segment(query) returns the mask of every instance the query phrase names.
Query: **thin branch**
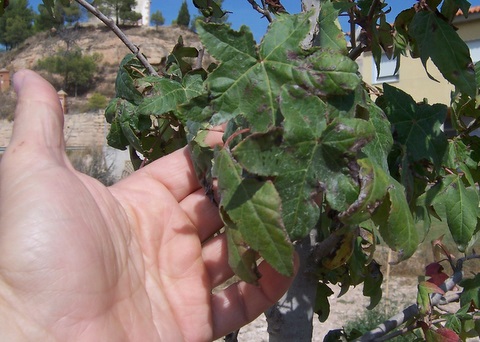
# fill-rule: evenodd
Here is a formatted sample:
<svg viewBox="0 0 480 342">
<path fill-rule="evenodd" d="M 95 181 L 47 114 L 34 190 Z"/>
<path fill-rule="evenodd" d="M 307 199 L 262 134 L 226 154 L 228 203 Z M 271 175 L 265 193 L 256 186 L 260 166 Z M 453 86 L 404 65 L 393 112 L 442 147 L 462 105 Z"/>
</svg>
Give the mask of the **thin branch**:
<svg viewBox="0 0 480 342">
<path fill-rule="evenodd" d="M 356 60 L 363 52 L 367 50 L 368 47 L 367 46 L 363 44 L 358 44 L 360 45 L 356 45 L 356 47 L 349 52 L 348 57 L 353 60 Z"/>
<path fill-rule="evenodd" d="M 376 8 L 380 5 L 381 1 L 379 0 L 374 0 L 371 5 L 369 9 L 369 11 L 367 16 L 368 18 L 369 23 L 373 18 L 374 17 Z"/>
<path fill-rule="evenodd" d="M 357 45 L 356 38 L 357 40 L 356 33 L 356 26 L 354 12 L 353 13 L 354 9 L 353 7 L 348 10 L 349 21 L 350 27 L 350 38 L 351 48 L 354 49 L 355 49 Z"/>
<path fill-rule="evenodd" d="M 247 0 L 252 6 L 254 10 L 255 10 L 261 14 L 271 23 L 273 20 L 270 13 L 265 7 L 263 8 L 257 4 L 255 0 Z"/>
<path fill-rule="evenodd" d="M 157 72 L 147 60 L 143 54 L 142 54 L 137 46 L 133 44 L 113 21 L 102 13 L 95 7 L 93 6 L 85 0 L 74 0 L 78 3 L 85 8 L 94 15 L 100 20 L 116 34 L 120 39 L 148 70 L 150 74 L 154 76 L 158 76 Z"/>
<path fill-rule="evenodd" d="M 199 50 L 199 52 L 196 60 L 194 69 L 197 70 L 202 68 L 204 55 L 205 53 L 205 48 L 202 46 Z"/>
</svg>

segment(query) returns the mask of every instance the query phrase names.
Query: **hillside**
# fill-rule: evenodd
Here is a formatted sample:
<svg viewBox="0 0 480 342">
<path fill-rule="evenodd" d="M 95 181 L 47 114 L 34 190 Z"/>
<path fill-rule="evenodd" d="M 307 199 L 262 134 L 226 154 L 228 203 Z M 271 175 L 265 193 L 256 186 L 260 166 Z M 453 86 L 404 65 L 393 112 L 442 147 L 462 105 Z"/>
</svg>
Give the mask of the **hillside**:
<svg viewBox="0 0 480 342">
<path fill-rule="evenodd" d="M 40 59 L 53 54 L 57 51 L 67 47 L 66 40 L 71 41 L 71 44 L 80 48 L 84 54 L 100 53 L 103 57 L 100 63 L 99 71 L 93 81 L 94 91 L 98 91 L 107 96 L 114 95 L 113 86 L 119 63 L 129 51 L 115 34 L 102 24 L 97 25 L 78 26 L 69 29 L 64 32 L 44 32 L 31 37 L 17 49 L 0 54 L 0 68 L 6 68 L 12 72 L 25 68 L 34 69 L 36 62 Z M 140 50 L 152 64 L 158 66 L 169 53 L 177 42 L 179 36 L 183 37 L 184 43 L 188 46 L 193 46 L 198 48 L 201 44 L 196 34 L 180 27 L 167 26 L 158 28 L 134 27 L 123 29 L 127 36 Z"/>
</svg>

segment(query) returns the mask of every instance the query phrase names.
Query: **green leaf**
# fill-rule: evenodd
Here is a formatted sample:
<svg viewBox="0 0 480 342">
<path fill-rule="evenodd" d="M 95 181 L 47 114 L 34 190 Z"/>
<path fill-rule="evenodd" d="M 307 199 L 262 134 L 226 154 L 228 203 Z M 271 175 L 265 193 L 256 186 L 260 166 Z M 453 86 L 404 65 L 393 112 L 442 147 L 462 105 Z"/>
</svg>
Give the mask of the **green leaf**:
<svg viewBox="0 0 480 342">
<path fill-rule="evenodd" d="M 225 220 L 228 252 L 228 261 L 231 268 L 240 279 L 252 284 L 258 285 L 258 280 L 261 276 L 257 268 L 256 261 L 256 251 L 251 248 L 245 241 L 241 233 L 233 222 L 228 222 L 228 214 L 223 214 L 221 219 Z"/>
<path fill-rule="evenodd" d="M 215 173 L 218 178 L 218 184 L 220 196 L 220 212 L 227 229 L 227 234 L 237 234 L 230 239 L 234 241 L 244 241 L 246 245 L 256 251 L 274 268 L 281 274 L 289 276 L 293 275 L 293 247 L 287 236 L 281 217 L 281 200 L 272 182 L 268 181 L 263 182 L 252 178 L 242 179 L 242 170 L 231 157 L 227 150 L 223 149 L 215 152 Z M 232 233 L 234 228 L 239 233 Z M 247 268 L 243 264 L 241 268 Z M 239 251 L 240 256 L 243 251 Z"/>
<path fill-rule="evenodd" d="M 187 137 L 192 163 L 194 167 L 196 175 L 205 191 L 206 195 L 214 202 L 213 179 L 212 172 L 214 153 L 212 148 L 204 141 L 209 133 L 209 128 L 206 124 L 202 124 L 195 122 L 187 122 Z"/>
<path fill-rule="evenodd" d="M 300 63 L 299 67 L 292 70 L 295 79 L 295 83 L 310 91 L 314 94 L 326 96 L 339 95 L 344 95 L 349 93 L 355 89 L 360 84 L 361 79 L 358 73 L 358 66 L 353 60 L 348 57 L 329 49 L 320 49 Z"/>
<path fill-rule="evenodd" d="M 117 75 L 115 86 L 116 92 L 116 97 L 121 98 L 136 104 L 140 103 L 143 99 L 142 94 L 138 90 L 135 85 L 134 78 L 136 71 L 134 70 L 141 70 L 145 68 L 141 65 L 137 58 L 134 55 L 130 54 L 125 56 L 120 64 L 119 71 Z M 141 75 L 137 77 L 144 76 Z"/>
<path fill-rule="evenodd" d="M 149 76 L 141 80 L 145 83 L 150 83 L 153 88 L 151 97 L 145 98 L 138 108 L 138 110 L 141 115 L 149 115 L 160 116 L 163 114 L 177 110 L 178 106 L 185 103 L 192 98 L 202 95 L 204 91 L 203 86 L 203 81 L 201 75 L 191 75 L 187 74 L 184 78 L 183 83 L 178 82 L 170 79 Z"/>
<path fill-rule="evenodd" d="M 393 139 L 391 131 L 391 125 L 384 112 L 368 98 L 365 107 L 369 115 L 369 121 L 374 125 L 374 138 L 361 150 L 371 159 L 377 164 L 382 166 L 385 171 L 388 171 L 388 165 L 387 160 L 393 144 Z"/>
<path fill-rule="evenodd" d="M 388 197 L 375 212 L 372 217 L 374 221 L 379 227 L 380 234 L 389 247 L 398 252 L 397 262 L 404 260 L 410 257 L 415 251 L 419 242 L 417 233 L 413 218 L 406 200 L 403 186 L 391 177 L 391 185 L 388 190 Z"/>
<path fill-rule="evenodd" d="M 406 50 L 409 45 L 410 37 L 408 33 L 408 28 L 416 12 L 414 8 L 410 8 L 400 12 L 395 19 L 394 25 L 396 33 L 393 38 L 394 48 L 394 55 L 397 60 L 397 65 L 395 70 L 395 74 L 398 70 L 400 65 L 400 55 L 406 55 Z"/>
<path fill-rule="evenodd" d="M 379 302 L 382 297 L 382 291 L 381 287 L 383 280 L 383 275 L 380 270 L 380 265 L 373 260 L 367 267 L 368 271 L 365 276 L 363 291 L 363 295 L 370 297 L 370 302 L 367 308 L 369 310 L 373 309 Z"/>
<path fill-rule="evenodd" d="M 347 47 L 346 40 L 338 22 L 338 18 L 339 10 L 334 2 L 326 1 L 322 3 L 322 5 L 318 20 L 319 26 L 318 39 L 322 48 L 332 50 L 344 55 L 347 55 L 348 52 Z"/>
<path fill-rule="evenodd" d="M 328 126 L 319 113 L 324 113 L 325 104 L 319 99 L 295 87 L 285 87 L 281 97 L 281 112 L 284 117 L 284 130 L 274 129 L 266 133 L 257 133 L 249 136 L 235 147 L 233 154 L 237 161 L 250 173 L 262 176 L 276 176 L 274 182 L 282 199 L 283 221 L 291 239 L 295 240 L 304 236 L 315 226 L 320 214 L 319 208 L 315 201 L 317 196 L 325 192 L 328 203 L 336 210 L 346 210 L 358 197 L 357 185 L 349 175 L 349 156 L 353 156 L 372 138 L 373 128 L 370 122 L 360 119 L 335 119 Z"/>
<path fill-rule="evenodd" d="M 184 45 L 182 35 L 178 39 L 177 43 L 170 54 L 167 58 L 165 69 L 169 69 L 173 64 L 177 64 L 180 69 L 182 76 L 193 69 L 191 65 L 190 62 L 186 61 L 185 58 L 194 58 L 198 56 L 198 50 L 193 47 L 187 47 Z"/>
<path fill-rule="evenodd" d="M 467 0 L 444 0 L 441 8 L 441 12 L 444 17 L 448 19 L 448 22 L 452 22 L 455 17 L 457 14 L 459 9 L 461 9 L 466 19 L 468 16 L 469 9 L 471 5 Z"/>
<path fill-rule="evenodd" d="M 126 100 L 117 98 L 112 100 L 107 108 L 106 115 L 107 119 L 111 122 L 111 128 L 106 140 L 110 146 L 123 150 L 129 145 L 133 147 L 142 154 L 144 151 L 142 144 L 139 138 L 141 132 L 151 128 L 151 122 L 150 117 L 144 117 L 138 116 L 135 105 Z"/>
<path fill-rule="evenodd" d="M 121 150 L 126 150 L 126 149 L 129 144 L 129 142 L 123 133 L 120 122 L 117 120 L 115 120 L 111 122 L 110 130 L 106 138 L 107 140 L 108 145 L 114 148 Z"/>
<path fill-rule="evenodd" d="M 433 205 L 440 205 L 444 208 L 447 220 L 447 223 L 453 238 L 460 250 L 464 250 L 472 238 L 477 226 L 479 201 L 478 192 L 475 187 L 465 187 L 460 175 L 452 174 L 443 178 L 441 185 L 441 189 L 433 201 Z"/>
<path fill-rule="evenodd" d="M 431 282 L 423 281 L 418 286 L 417 305 L 418 303 L 419 311 L 424 315 L 430 313 L 431 309 L 430 294 L 437 293 L 444 294 L 444 291 L 442 290 L 436 285 Z"/>
<path fill-rule="evenodd" d="M 473 307 L 480 310 L 480 273 L 477 273 L 474 278 L 470 279 L 464 279 L 460 284 L 463 288 L 462 294 L 460 296 L 460 305 L 461 307 L 469 305 L 469 309 Z"/>
<path fill-rule="evenodd" d="M 216 2 L 212 0 L 193 0 L 193 2 L 194 6 L 200 10 L 205 17 L 208 17 L 221 18 L 226 14 Z"/>
<path fill-rule="evenodd" d="M 475 72 L 470 55 L 468 46 L 459 36 L 452 26 L 448 24 L 433 11 L 420 11 L 415 14 L 409 29 L 411 35 L 415 40 L 420 52 L 420 57 L 425 68 L 428 59 L 431 59 L 445 78 L 463 92 L 467 94 L 474 99 L 478 91 L 475 85 Z"/>
<path fill-rule="evenodd" d="M 317 286 L 314 309 L 315 312 L 318 316 L 319 321 L 323 323 L 327 320 L 330 312 L 330 306 L 329 302 L 328 297 L 334 294 L 334 293 L 329 286 L 322 282 L 318 282 Z"/>
<path fill-rule="evenodd" d="M 436 166 L 440 166 L 447 148 L 447 139 L 441 129 L 447 114 L 447 108 L 445 105 L 437 104 L 431 106 L 427 104 L 423 104 L 417 105 L 412 97 L 399 89 L 384 83 L 384 95 L 378 101 L 392 124 L 397 134 L 396 138 L 398 142 L 406 147 L 406 152 L 409 157 L 415 161 L 424 159 L 430 161 Z"/>
<path fill-rule="evenodd" d="M 241 27 L 240 32 L 234 31 L 225 26 L 213 24 L 199 23 L 198 32 L 202 42 L 210 53 L 222 63 L 209 76 L 206 83 L 214 98 L 212 102 L 216 114 L 213 118 L 213 123 L 217 124 L 241 114 L 245 115 L 247 120 L 251 123 L 253 131 L 264 131 L 274 123 L 276 110 L 278 106 L 276 98 L 282 85 L 291 81 L 295 60 L 304 53 L 299 45 L 308 32 L 308 14 L 293 16 L 281 16 L 273 22 L 257 51 L 252 34 L 246 27 Z"/>
<path fill-rule="evenodd" d="M 370 159 L 364 158 L 357 161 L 360 167 L 359 174 L 359 178 L 361 183 L 360 192 L 356 201 L 349 206 L 347 210 L 338 215 L 339 219 L 344 223 L 350 225 L 358 224 L 369 219 L 376 208 L 378 207 L 385 196 L 390 182 L 389 175 L 380 167 L 372 163 Z"/>
</svg>

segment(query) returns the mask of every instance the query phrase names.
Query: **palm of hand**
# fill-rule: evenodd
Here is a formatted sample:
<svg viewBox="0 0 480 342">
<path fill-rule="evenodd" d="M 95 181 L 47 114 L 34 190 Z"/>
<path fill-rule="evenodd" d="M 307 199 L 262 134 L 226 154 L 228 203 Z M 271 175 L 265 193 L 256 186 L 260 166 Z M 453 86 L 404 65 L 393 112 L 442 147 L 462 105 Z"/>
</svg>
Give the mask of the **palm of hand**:
<svg viewBox="0 0 480 342">
<path fill-rule="evenodd" d="M 238 283 L 213 296 L 210 290 L 232 276 L 227 262 L 223 235 L 202 243 L 222 226 L 214 207 L 204 195 L 193 175 L 185 150 L 179 151 L 143 169 L 131 177 L 109 188 L 71 168 L 63 151 L 64 147 L 61 114 L 52 89 L 36 75 L 24 71 L 22 76 L 29 79 L 20 90 L 13 138 L 0 166 L 0 298 L 28 328 L 22 333 L 64 340 L 143 340 L 147 341 L 206 340 L 221 336 L 253 319 L 277 299 L 290 283 L 265 265 L 261 265 L 264 276 L 260 288 Z M 39 115 L 30 114 L 34 109 Z"/>
</svg>

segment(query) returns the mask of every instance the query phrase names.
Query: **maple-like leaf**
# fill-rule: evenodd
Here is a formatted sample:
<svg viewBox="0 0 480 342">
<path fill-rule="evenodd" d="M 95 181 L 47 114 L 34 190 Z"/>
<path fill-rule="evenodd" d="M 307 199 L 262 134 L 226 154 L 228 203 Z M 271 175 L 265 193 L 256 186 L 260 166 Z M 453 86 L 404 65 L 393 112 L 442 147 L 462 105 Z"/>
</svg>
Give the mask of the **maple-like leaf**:
<svg viewBox="0 0 480 342">
<path fill-rule="evenodd" d="M 357 73 L 358 67 L 353 61 L 339 52 L 335 52 L 329 49 L 321 49 L 314 52 L 302 50 L 301 44 L 309 29 L 309 12 L 297 15 L 281 16 L 273 22 L 258 48 L 250 31 L 244 26 L 237 32 L 221 25 L 202 23 L 198 25 L 199 36 L 209 52 L 220 61 L 220 65 L 207 78 L 206 85 L 213 98 L 211 104 L 215 114 L 212 119 L 212 124 L 218 124 L 241 115 L 250 123 L 252 132 L 259 131 L 263 132 L 275 124 L 281 87 L 286 84 L 298 84 L 317 94 L 344 94 L 355 88 L 361 81 Z"/>
</svg>

